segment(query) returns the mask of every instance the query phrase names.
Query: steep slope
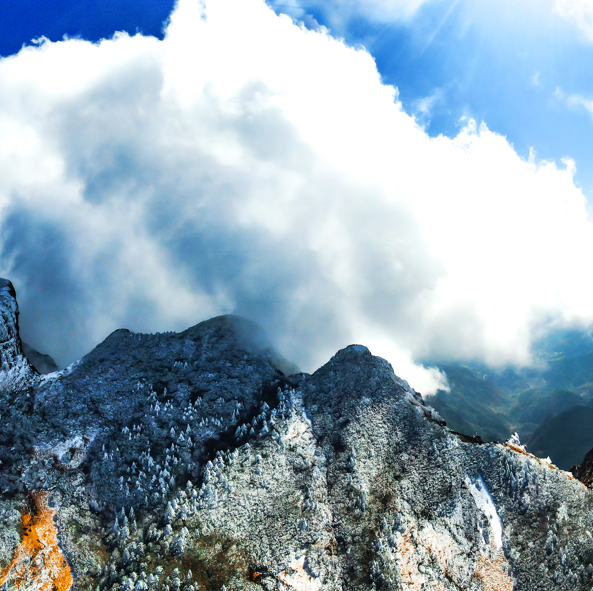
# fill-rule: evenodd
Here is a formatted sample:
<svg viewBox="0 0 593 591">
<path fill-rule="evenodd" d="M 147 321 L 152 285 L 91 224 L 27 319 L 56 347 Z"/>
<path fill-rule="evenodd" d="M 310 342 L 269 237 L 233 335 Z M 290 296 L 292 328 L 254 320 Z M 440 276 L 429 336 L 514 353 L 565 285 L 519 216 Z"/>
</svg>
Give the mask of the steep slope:
<svg viewBox="0 0 593 591">
<path fill-rule="evenodd" d="M 575 406 L 569 410 L 562 412 L 542 423 L 534 433 L 529 442 L 529 448 L 537 455 L 544 457 L 549 456 L 562 468 L 568 470 L 572 465 L 580 463 L 587 453 L 593 446 L 593 433 L 591 429 L 593 422 L 593 406 Z"/>
<path fill-rule="evenodd" d="M 469 443 L 448 430 L 440 416 L 395 374 L 388 363 L 357 344 L 340 351 L 314 374 L 284 375 L 289 366 L 271 348 L 255 325 L 234 317 L 218 317 L 177 334 L 138 335 L 118 330 L 76 365 L 45 377 L 23 369 L 0 397 L 2 429 L 0 436 L 0 581 L 7 590 L 67 589 L 70 572 L 74 589 L 103 590 L 309 590 L 436 589 L 443 590 L 589 590 L 593 585 L 592 492 L 571 476 L 511 445 Z M 31 549 L 34 538 L 22 525 L 39 523 L 54 527 L 65 561 L 58 577 Z M 30 563 L 25 583 L 22 566 Z M 55 519 L 46 520 L 46 511 L 55 512 Z"/>
<path fill-rule="evenodd" d="M 33 378 L 35 371 L 24 356 L 18 328 L 18 318 L 19 312 L 14 287 L 10 281 L 0 278 L 0 392 L 8 393 L 19 388 L 26 388 Z"/>
<path fill-rule="evenodd" d="M 429 401 L 456 431 L 477 433 L 486 441 L 503 441 L 517 430 L 528 448 L 538 454 L 545 449 L 554 462 L 566 469 L 581 457 L 575 460 L 574 438 L 593 443 L 590 437 L 588 424 L 582 421 L 574 423 L 573 439 L 565 437 L 560 432 L 553 434 L 554 443 L 547 446 L 540 434 L 549 431 L 549 423 L 555 416 L 559 419 L 551 425 L 561 426 L 564 414 L 576 408 L 588 405 L 593 394 L 593 352 L 588 350 L 590 338 L 585 334 L 563 331 L 538 350 L 540 364 L 532 368 L 508 368 L 497 371 L 474 364 L 463 366 L 456 364 L 436 364 L 447 376 L 451 388 L 449 392 L 440 391 Z M 551 351 L 554 346 L 564 347 L 565 351 Z M 584 350 L 577 354 L 578 346 L 582 346 Z M 571 416 L 576 416 L 577 411 L 573 410 Z"/>
<path fill-rule="evenodd" d="M 593 449 L 591 449 L 586 455 L 584 459 L 581 464 L 577 465 L 573 465 L 571 468 L 571 473 L 577 478 L 588 486 L 591 487 L 593 484 Z"/>
<path fill-rule="evenodd" d="M 440 391 L 429 401 L 446 419 L 448 424 L 453 430 L 465 433 L 478 434 L 486 441 L 502 441 L 508 438 L 513 431 L 514 425 L 509 410 L 514 402 L 512 394 L 509 389 L 495 383 L 491 380 L 486 379 L 475 370 L 450 363 L 439 368 L 446 373 L 451 392 Z"/>
</svg>

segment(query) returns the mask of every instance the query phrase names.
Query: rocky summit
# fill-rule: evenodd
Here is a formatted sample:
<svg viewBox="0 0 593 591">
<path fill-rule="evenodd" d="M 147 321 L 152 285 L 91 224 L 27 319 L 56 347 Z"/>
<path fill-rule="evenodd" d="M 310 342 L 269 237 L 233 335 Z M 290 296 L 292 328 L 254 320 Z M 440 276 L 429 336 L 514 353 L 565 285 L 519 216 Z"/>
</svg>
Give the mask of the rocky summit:
<svg viewBox="0 0 593 591">
<path fill-rule="evenodd" d="M 118 329 L 86 357 L 64 370 L 42 375 L 26 360 L 18 332 L 18 308 L 12 283 L 0 279 L 0 590 L 93 590 L 129 591 L 334 590 L 590 590 L 593 586 L 593 492 L 573 476 L 526 452 L 519 442 L 488 443 L 450 431 L 440 416 L 385 361 L 358 344 L 343 349 L 312 375 L 304 374 L 275 352 L 256 325 L 235 316 L 219 316 L 180 333 L 138 334 Z"/>
</svg>

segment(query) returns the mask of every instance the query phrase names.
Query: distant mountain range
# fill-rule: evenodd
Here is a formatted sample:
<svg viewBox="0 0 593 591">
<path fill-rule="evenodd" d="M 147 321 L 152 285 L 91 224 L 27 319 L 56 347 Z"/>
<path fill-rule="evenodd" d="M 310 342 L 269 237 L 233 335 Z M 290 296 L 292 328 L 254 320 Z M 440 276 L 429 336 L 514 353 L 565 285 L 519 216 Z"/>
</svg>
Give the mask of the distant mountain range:
<svg viewBox="0 0 593 591">
<path fill-rule="evenodd" d="M 572 330 L 553 330 L 535 345 L 535 366 L 528 368 L 506 368 L 494 370 L 479 364 L 432 363 L 447 374 L 451 392 L 440 391 L 427 401 L 442 415 L 453 430 L 465 433 L 480 435 L 484 441 L 505 441 L 515 430 L 529 451 L 540 457 L 550 457 L 555 464 L 564 469 L 581 462 L 587 452 L 593 447 L 593 340 L 588 332 Z"/>
</svg>

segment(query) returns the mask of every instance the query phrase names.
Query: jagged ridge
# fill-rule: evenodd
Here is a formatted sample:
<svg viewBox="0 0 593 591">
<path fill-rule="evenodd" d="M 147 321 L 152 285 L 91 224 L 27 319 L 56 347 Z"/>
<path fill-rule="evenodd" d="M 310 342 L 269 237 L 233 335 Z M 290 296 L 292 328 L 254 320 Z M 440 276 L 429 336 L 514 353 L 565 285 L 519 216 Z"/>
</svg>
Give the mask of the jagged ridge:
<svg viewBox="0 0 593 591">
<path fill-rule="evenodd" d="M 26 388 L 11 386 L 0 402 L 3 430 L 0 434 L 0 568 L 7 568 L 20 540 L 21 511 L 27 511 L 31 493 L 48 491 L 63 549 L 78 589 L 130 590 L 267 589 L 406 589 L 483 590 L 590 589 L 592 585 L 591 492 L 571 476 L 513 446 L 491 443 L 479 445 L 459 438 L 407 383 L 396 377 L 390 365 L 359 345 L 343 349 L 314 374 L 286 374 L 266 340 L 250 323 L 234 317 L 218 317 L 180 333 L 140 335 L 118 330 L 76 365 L 47 376 L 28 373 Z M 8 580 L 7 589 L 17 589 L 17 582 Z"/>
</svg>

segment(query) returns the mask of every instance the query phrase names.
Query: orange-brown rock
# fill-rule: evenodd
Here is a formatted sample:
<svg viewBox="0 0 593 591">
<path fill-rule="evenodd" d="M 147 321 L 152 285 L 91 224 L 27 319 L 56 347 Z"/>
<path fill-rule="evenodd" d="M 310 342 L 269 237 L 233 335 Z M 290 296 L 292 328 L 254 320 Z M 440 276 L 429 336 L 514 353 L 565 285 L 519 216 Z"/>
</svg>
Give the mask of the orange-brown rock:
<svg viewBox="0 0 593 591">
<path fill-rule="evenodd" d="M 47 493 L 39 492 L 32 495 L 35 506 L 33 513 L 24 513 L 22 519 L 22 541 L 15 551 L 11 564 L 0 574 L 0 585 L 6 584 L 9 590 L 25 589 L 39 591 L 68 591 L 72 586 L 73 580 L 69 566 L 58 544 L 58 534 L 54 520 L 56 511 L 49 506 Z"/>
</svg>

